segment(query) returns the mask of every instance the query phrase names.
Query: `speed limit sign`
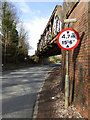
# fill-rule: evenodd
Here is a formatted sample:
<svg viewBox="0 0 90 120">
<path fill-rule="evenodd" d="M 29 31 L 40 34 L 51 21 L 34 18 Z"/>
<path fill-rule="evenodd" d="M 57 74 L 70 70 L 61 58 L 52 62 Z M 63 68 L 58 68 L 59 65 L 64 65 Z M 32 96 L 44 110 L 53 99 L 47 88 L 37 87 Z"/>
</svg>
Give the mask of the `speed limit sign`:
<svg viewBox="0 0 90 120">
<path fill-rule="evenodd" d="M 78 44 L 80 40 L 78 32 L 71 28 L 68 28 L 63 30 L 58 34 L 57 41 L 58 45 L 61 49 L 68 50 L 74 49 Z"/>
</svg>

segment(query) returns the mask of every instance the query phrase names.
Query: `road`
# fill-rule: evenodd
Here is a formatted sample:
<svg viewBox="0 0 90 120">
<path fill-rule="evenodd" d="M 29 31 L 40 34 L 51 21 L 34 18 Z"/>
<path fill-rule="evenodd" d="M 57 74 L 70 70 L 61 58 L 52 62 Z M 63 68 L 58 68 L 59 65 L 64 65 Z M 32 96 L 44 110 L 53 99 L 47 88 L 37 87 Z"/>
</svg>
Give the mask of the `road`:
<svg viewBox="0 0 90 120">
<path fill-rule="evenodd" d="M 54 67 L 46 66 L 41 66 L 37 67 L 32 67 L 20 69 L 7 71 L 2 73 L 2 117 L 5 118 L 32 118 L 33 109 L 34 107 L 37 96 L 41 89 L 43 85 L 44 81 L 48 74 L 47 73 Z"/>
</svg>

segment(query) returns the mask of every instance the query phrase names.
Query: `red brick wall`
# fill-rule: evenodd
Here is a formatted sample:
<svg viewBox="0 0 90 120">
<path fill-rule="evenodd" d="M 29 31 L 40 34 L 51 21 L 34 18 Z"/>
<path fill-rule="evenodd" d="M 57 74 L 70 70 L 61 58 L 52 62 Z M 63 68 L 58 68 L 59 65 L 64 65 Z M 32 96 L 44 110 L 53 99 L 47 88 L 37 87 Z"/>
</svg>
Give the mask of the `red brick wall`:
<svg viewBox="0 0 90 120">
<path fill-rule="evenodd" d="M 78 109 L 79 109 L 80 113 L 86 118 L 88 118 L 88 97 L 89 77 L 89 54 L 90 50 L 89 37 L 89 25 L 88 18 L 90 11 L 88 11 L 88 2 L 79 2 L 71 12 L 68 16 L 67 18 L 67 15 L 66 16 L 64 19 L 66 18 L 70 19 L 71 18 L 77 18 L 77 22 L 75 23 L 70 23 L 70 28 L 72 28 L 76 30 L 79 34 L 80 38 L 80 42 L 78 46 L 74 49 L 69 51 L 69 67 L 70 83 L 70 102 L 72 102 L 73 101 Z M 65 51 L 62 51 L 62 57 L 63 55 L 62 63 L 63 75 L 65 78 Z M 67 11 L 69 10 L 72 4 L 72 3 L 67 5 L 68 4 L 65 1 L 63 5 L 64 13 L 68 13 Z M 66 10 L 66 6 L 67 6 L 67 8 Z"/>
</svg>

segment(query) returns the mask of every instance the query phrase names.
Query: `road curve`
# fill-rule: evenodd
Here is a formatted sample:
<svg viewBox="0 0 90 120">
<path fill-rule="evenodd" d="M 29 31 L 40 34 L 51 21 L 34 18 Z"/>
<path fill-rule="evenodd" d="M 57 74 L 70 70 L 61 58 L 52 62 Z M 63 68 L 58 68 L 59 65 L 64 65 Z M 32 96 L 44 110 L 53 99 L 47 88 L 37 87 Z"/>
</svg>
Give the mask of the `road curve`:
<svg viewBox="0 0 90 120">
<path fill-rule="evenodd" d="M 36 99 L 39 92 L 43 85 L 45 79 L 47 75 L 47 73 L 54 67 L 46 66 L 41 66 L 37 67 L 32 67 L 15 70 L 13 70 L 7 71 L 2 73 L 2 117 L 5 118 L 32 118 L 33 109 L 35 102 Z"/>
</svg>

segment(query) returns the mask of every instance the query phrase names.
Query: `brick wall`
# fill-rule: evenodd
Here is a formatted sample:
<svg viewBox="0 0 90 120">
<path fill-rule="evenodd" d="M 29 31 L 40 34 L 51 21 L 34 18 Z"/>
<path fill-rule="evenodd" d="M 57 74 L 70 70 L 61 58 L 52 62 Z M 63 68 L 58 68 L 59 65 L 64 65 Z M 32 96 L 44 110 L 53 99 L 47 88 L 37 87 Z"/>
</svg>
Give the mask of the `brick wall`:
<svg viewBox="0 0 90 120">
<path fill-rule="evenodd" d="M 89 37 L 89 29 L 87 28 L 90 28 L 89 25 L 89 16 L 90 11 L 88 10 L 89 6 L 89 4 L 88 2 L 84 2 L 80 1 L 80 2 L 69 3 L 65 2 L 63 3 L 64 19 L 66 18 L 70 19 L 71 18 L 77 18 L 77 22 L 75 23 L 70 23 L 70 28 L 72 28 L 76 30 L 79 34 L 80 38 L 80 42 L 78 46 L 74 49 L 69 51 L 69 66 L 70 84 L 70 102 L 74 102 L 74 103 L 79 110 L 83 117 L 88 118 L 88 113 L 89 109 L 88 104 L 88 98 L 89 78 L 89 54 L 90 50 Z M 62 62 L 62 66 L 63 76 L 65 79 L 65 52 L 66 51 L 62 50 L 62 58 L 63 56 Z M 65 29 L 65 26 L 64 27 Z"/>
</svg>

